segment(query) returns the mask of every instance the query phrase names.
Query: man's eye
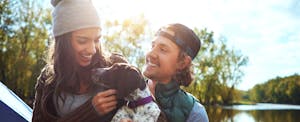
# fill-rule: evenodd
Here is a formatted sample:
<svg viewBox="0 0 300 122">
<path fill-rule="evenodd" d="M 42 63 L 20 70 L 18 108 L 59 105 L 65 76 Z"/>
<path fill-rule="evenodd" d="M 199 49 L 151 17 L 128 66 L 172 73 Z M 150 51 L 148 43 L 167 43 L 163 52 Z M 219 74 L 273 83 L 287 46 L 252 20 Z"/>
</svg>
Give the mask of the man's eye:
<svg viewBox="0 0 300 122">
<path fill-rule="evenodd" d="M 151 49 L 155 48 L 156 44 L 155 46 L 155 43 L 152 43 L 151 45 Z"/>
<path fill-rule="evenodd" d="M 99 43 L 100 41 L 100 39 L 96 39 L 95 41 L 94 39 L 94 43 Z"/>
<path fill-rule="evenodd" d="M 160 49 L 162 52 L 166 52 L 168 50 L 164 48 L 160 48 Z"/>
</svg>

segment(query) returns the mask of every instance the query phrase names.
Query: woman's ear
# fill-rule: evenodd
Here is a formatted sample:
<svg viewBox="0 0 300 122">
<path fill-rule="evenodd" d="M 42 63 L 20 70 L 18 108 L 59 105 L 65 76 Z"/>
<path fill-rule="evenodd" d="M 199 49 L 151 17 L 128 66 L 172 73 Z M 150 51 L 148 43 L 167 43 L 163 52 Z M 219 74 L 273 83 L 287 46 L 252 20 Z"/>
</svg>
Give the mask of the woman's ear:
<svg viewBox="0 0 300 122">
<path fill-rule="evenodd" d="M 185 68 L 191 64 L 191 60 L 192 61 L 190 56 L 185 55 L 184 58 L 185 59 L 180 60 L 177 65 L 179 66 L 177 66 L 179 70 L 181 70 Z"/>
</svg>

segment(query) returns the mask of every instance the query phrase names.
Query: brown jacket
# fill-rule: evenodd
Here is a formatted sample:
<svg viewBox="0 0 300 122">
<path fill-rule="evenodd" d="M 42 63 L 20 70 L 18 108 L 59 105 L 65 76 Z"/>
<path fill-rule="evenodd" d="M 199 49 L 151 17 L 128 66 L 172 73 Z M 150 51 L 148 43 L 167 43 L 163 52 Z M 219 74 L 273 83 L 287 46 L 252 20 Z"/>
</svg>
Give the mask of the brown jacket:
<svg viewBox="0 0 300 122">
<path fill-rule="evenodd" d="M 62 122 L 92 122 L 96 121 L 99 122 L 103 122 L 110 121 L 117 109 L 107 114 L 108 115 L 101 116 L 97 113 L 93 107 L 91 100 L 91 99 L 86 102 L 82 105 L 72 112 L 65 116 L 61 117 L 58 116 L 52 99 L 56 82 L 52 80 L 53 74 L 53 70 L 51 66 L 46 66 L 42 71 L 39 77 L 38 78 L 35 88 L 36 92 L 35 97 L 32 121 L 35 122 L 55 122 L 53 121 Z M 119 55 L 113 54 L 110 58 L 112 63 L 123 62 L 127 62 L 123 57 Z"/>
</svg>

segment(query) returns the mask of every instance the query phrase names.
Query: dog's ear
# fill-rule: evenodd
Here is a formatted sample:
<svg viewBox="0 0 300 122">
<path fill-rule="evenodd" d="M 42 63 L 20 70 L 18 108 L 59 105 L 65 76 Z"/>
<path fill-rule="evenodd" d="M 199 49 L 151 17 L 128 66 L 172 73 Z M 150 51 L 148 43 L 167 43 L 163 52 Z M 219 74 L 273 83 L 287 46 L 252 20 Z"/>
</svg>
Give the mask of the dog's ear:
<svg viewBox="0 0 300 122">
<path fill-rule="evenodd" d="M 129 70 L 128 68 L 123 72 L 121 72 L 125 74 L 121 76 L 124 76 L 120 80 L 117 87 L 119 87 L 118 90 L 119 90 L 118 93 L 118 97 L 121 98 L 125 97 L 127 96 L 135 90 L 140 87 L 141 77 L 140 78 L 141 74 L 139 72 L 134 69 L 130 68 Z"/>
<path fill-rule="evenodd" d="M 144 90 L 146 86 L 146 81 L 143 76 L 141 72 L 138 68 L 135 68 L 139 74 L 140 79 L 139 84 L 139 89 Z"/>
</svg>

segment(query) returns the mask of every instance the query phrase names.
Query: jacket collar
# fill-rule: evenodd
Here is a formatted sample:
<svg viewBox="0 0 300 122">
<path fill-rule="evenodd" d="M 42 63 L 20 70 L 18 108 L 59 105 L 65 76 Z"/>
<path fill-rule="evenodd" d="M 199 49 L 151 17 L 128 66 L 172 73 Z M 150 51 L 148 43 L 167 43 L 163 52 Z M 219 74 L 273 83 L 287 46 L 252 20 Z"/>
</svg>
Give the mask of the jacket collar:
<svg viewBox="0 0 300 122">
<path fill-rule="evenodd" d="M 155 88 L 155 94 L 158 94 L 156 93 L 161 94 L 158 96 L 162 95 L 162 97 L 169 97 L 176 93 L 180 89 L 179 84 L 175 81 L 172 80 L 172 81 L 166 84 L 163 84 L 158 82 Z"/>
</svg>

